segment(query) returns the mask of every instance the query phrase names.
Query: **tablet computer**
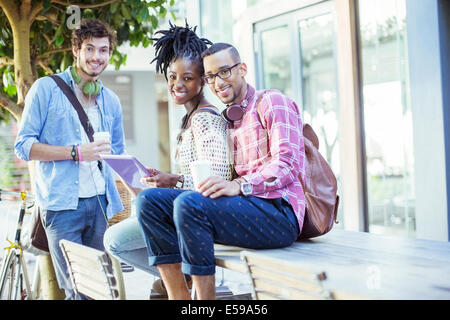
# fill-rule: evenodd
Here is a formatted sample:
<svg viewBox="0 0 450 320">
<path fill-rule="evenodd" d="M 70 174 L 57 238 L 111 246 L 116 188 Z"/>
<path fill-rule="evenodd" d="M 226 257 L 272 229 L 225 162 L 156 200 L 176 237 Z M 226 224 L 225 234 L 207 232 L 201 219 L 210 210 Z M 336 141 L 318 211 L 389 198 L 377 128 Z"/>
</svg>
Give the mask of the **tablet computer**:
<svg viewBox="0 0 450 320">
<path fill-rule="evenodd" d="M 140 181 L 141 178 L 150 174 L 143 164 L 132 155 L 121 155 L 103 154 L 99 156 L 119 175 L 132 187 L 137 188 L 147 188 L 147 186 L 143 185 Z"/>
</svg>

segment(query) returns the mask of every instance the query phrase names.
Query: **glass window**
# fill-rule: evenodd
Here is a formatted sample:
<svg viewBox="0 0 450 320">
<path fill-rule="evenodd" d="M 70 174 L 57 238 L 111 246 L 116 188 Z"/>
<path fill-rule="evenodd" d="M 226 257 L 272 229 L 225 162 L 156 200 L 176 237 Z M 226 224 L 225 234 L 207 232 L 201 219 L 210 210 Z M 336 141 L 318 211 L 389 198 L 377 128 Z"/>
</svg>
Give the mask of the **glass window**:
<svg viewBox="0 0 450 320">
<path fill-rule="evenodd" d="M 120 102 L 122 107 L 123 115 L 123 122 L 124 132 L 125 138 L 129 141 L 134 141 L 135 137 L 134 132 L 133 105 L 132 74 L 127 74 L 105 73 L 102 76 L 102 83 L 107 87 L 117 94 L 120 98 Z"/>
<path fill-rule="evenodd" d="M 406 18 L 405 0 L 359 0 L 360 31 L 362 46 L 362 68 L 364 125 L 369 218 L 369 232 L 397 234 L 415 236 L 415 211 L 413 140 L 411 110 L 409 99 L 408 63 L 405 22 Z"/>
<path fill-rule="evenodd" d="M 341 186 L 340 168 L 339 137 L 339 128 L 338 124 L 339 120 L 337 93 L 337 78 L 335 62 L 334 43 L 335 36 L 334 25 L 334 17 L 332 12 L 298 21 L 298 26 L 300 42 L 301 60 L 301 69 L 303 112 L 303 122 L 311 124 L 319 138 L 319 150 L 330 165 L 338 180 L 338 191 Z M 343 207 L 341 204 L 338 213 L 338 220 L 342 221 Z"/>
<path fill-rule="evenodd" d="M 201 34 L 213 42 L 221 42 L 232 43 L 232 33 L 234 20 L 232 14 L 232 1 L 205 0 L 201 0 L 200 3 L 201 29 Z"/>
<path fill-rule="evenodd" d="M 286 25 L 261 32 L 262 51 L 263 85 L 264 88 L 277 89 L 279 90 L 288 96 L 292 97 L 293 95 L 291 79 L 290 47 L 288 26 Z"/>
<path fill-rule="evenodd" d="M 319 149 L 331 165 L 334 172 L 338 175 L 339 169 L 338 121 L 337 94 L 337 84 L 334 51 L 334 28 L 333 15 L 330 13 L 299 21 L 299 29 L 301 53 L 303 112 L 303 119 L 305 123 L 310 123 L 318 135 L 320 144 Z"/>
</svg>

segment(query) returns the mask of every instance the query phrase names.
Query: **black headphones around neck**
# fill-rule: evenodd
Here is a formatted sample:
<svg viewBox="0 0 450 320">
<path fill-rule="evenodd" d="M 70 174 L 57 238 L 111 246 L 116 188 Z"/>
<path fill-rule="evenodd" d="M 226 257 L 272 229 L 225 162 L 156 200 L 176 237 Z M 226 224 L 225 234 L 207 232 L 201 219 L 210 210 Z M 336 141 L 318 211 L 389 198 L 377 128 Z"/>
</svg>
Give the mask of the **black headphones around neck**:
<svg viewBox="0 0 450 320">
<path fill-rule="evenodd" d="M 239 104 L 235 104 L 229 105 L 221 112 L 222 116 L 227 122 L 232 123 L 235 121 L 241 120 L 244 114 L 249 102 L 253 97 L 255 93 L 255 89 L 249 85 L 247 83 L 247 91 L 246 96 L 243 101 Z"/>
</svg>

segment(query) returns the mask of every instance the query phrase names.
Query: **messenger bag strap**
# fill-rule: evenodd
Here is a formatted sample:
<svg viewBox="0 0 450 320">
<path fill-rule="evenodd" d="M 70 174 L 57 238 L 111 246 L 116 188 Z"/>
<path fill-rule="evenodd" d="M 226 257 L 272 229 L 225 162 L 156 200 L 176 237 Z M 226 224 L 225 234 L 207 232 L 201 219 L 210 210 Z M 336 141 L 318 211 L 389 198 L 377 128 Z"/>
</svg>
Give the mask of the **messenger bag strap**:
<svg viewBox="0 0 450 320">
<path fill-rule="evenodd" d="M 90 142 L 94 141 L 93 135 L 94 131 L 92 127 L 89 123 L 89 120 L 87 115 L 72 89 L 69 86 L 62 78 L 56 75 L 49 75 L 56 83 L 71 103 L 74 108 L 77 112 L 80 121 L 87 135 Z M 98 166 L 101 171 L 102 169 L 102 165 L 101 161 L 98 161 Z"/>
</svg>

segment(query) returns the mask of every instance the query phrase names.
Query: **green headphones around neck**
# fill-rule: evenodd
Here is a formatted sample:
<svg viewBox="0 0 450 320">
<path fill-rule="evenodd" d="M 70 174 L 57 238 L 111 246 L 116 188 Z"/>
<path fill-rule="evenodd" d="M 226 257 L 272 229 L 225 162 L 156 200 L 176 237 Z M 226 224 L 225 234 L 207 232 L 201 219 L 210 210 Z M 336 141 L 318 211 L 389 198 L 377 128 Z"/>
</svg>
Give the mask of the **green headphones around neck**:
<svg viewBox="0 0 450 320">
<path fill-rule="evenodd" d="M 101 90 L 101 86 L 98 80 L 94 81 L 88 81 L 83 84 L 82 91 L 85 94 L 89 96 L 94 96 L 99 95 Z M 79 84 L 82 80 L 80 76 L 76 73 L 76 68 L 72 66 L 70 69 L 71 71 L 72 76 L 76 84 Z"/>
</svg>

